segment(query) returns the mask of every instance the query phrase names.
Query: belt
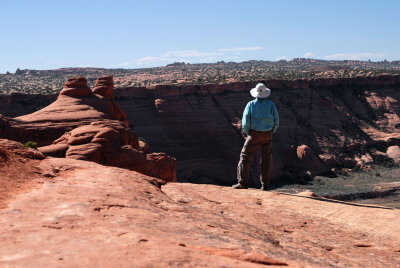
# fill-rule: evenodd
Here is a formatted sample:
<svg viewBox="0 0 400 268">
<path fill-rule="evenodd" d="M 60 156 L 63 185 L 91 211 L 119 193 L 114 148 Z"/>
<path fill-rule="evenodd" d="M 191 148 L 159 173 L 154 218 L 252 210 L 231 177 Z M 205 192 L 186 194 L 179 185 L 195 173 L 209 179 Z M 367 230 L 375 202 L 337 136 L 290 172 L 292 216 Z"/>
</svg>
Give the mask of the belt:
<svg viewBox="0 0 400 268">
<path fill-rule="evenodd" d="M 264 131 L 259 131 L 252 129 L 249 130 L 252 131 L 260 133 L 265 133 L 272 132 L 272 129 Z"/>
</svg>

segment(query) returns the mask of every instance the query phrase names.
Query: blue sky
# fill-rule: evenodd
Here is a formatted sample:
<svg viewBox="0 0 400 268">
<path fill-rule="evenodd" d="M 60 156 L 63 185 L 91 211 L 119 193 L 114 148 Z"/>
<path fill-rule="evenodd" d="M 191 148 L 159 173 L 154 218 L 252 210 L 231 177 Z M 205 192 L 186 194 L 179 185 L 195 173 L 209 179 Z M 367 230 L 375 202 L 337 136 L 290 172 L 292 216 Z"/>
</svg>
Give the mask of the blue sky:
<svg viewBox="0 0 400 268">
<path fill-rule="evenodd" d="M 86 66 L 114 68 L 132 68 L 160 66 L 177 61 L 183 61 L 192 63 L 224 61 L 265 60 L 291 59 L 298 57 L 307 57 L 323 59 L 400 60 L 400 17 L 398 13 L 400 9 L 400 0 L 363 0 L 331 1 L 283 0 L 278 1 L 259 0 L 229 0 L 166 1 L 145 0 L 139 1 L 107 0 L 55 1 L 0 0 L 0 74 L 7 71 L 14 72 L 16 68 L 41 69 Z"/>
</svg>

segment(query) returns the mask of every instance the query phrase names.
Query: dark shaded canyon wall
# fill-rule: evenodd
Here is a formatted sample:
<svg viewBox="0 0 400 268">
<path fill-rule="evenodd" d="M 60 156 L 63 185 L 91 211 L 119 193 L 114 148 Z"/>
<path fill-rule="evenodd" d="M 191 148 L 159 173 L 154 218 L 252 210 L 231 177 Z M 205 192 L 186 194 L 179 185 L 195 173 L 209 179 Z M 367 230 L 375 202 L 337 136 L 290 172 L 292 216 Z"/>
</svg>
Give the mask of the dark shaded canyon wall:
<svg viewBox="0 0 400 268">
<path fill-rule="evenodd" d="M 307 144 L 323 162 L 328 170 L 333 167 L 353 167 L 356 163 L 356 158 L 368 153 L 375 157 L 377 149 L 385 152 L 388 139 L 395 140 L 398 134 L 400 89 L 400 77 L 379 77 L 367 79 L 347 79 L 280 81 L 264 81 L 272 90 L 271 99 L 276 103 L 279 110 L 281 125 L 274 139 L 274 168 L 273 175 L 275 179 L 280 177 L 291 178 L 295 181 L 307 174 L 307 169 L 303 166 L 297 154 L 297 146 Z M 230 184 L 235 181 L 236 167 L 244 140 L 240 132 L 240 121 L 244 107 L 252 99 L 248 91 L 257 83 L 236 83 L 220 86 L 188 86 L 176 87 L 160 86 L 149 89 L 139 88 L 119 89 L 116 93 L 118 103 L 127 114 L 137 134 L 144 137 L 155 150 L 164 151 L 177 158 L 178 178 L 185 181 L 209 183 Z M 253 163 L 252 185 L 258 185 L 258 174 Z"/>
<path fill-rule="evenodd" d="M 15 117 L 31 113 L 41 109 L 49 105 L 57 99 L 58 94 L 49 95 L 33 94 L 13 93 L 9 95 L 0 95 L 0 114 L 9 117 Z"/>
</svg>

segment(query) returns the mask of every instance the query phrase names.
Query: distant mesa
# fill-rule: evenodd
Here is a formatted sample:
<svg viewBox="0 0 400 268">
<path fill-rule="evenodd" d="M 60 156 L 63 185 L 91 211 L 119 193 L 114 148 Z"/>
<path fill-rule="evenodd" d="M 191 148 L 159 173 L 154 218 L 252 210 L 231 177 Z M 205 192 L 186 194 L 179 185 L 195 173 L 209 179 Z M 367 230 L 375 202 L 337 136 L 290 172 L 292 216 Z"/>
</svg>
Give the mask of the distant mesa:
<svg viewBox="0 0 400 268">
<path fill-rule="evenodd" d="M 184 62 L 174 62 L 174 63 L 166 65 L 166 67 L 172 67 L 183 66 L 187 64 Z"/>
<path fill-rule="evenodd" d="M 21 75 L 25 73 L 19 68 L 17 68 L 17 70 L 15 72 L 16 75 Z"/>
</svg>

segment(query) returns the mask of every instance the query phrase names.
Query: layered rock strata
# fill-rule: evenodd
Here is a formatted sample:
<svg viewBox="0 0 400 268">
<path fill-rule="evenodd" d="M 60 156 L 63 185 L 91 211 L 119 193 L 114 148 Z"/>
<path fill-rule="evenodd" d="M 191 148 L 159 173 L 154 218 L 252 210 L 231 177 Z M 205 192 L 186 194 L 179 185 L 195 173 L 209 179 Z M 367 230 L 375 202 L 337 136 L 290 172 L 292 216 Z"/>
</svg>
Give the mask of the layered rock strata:
<svg viewBox="0 0 400 268">
<path fill-rule="evenodd" d="M 10 128 L 2 135 L 5 137 L 23 142 L 30 140 L 34 140 L 41 145 L 47 145 L 67 131 L 69 131 L 81 125 L 85 125 L 98 120 L 107 119 L 117 120 L 122 122 L 128 126 L 129 123 L 125 114 L 117 105 L 112 96 L 113 89 L 112 76 L 108 76 L 97 80 L 94 92 L 87 86 L 87 80 L 83 77 L 75 77 L 67 80 L 56 101 L 44 108 L 33 113 L 9 119 Z M 107 90 L 102 90 L 106 84 L 108 86 Z"/>
<path fill-rule="evenodd" d="M 176 160 L 168 156 L 164 153 L 158 153 L 146 154 L 140 150 L 139 144 L 134 132 L 119 121 L 104 120 L 102 121 L 93 122 L 89 125 L 84 125 L 64 134 L 51 145 L 38 148 L 41 152 L 49 156 L 62 157 L 90 161 L 105 165 L 119 167 L 137 171 L 150 176 L 156 177 L 168 182 L 172 182 L 176 181 Z"/>
</svg>

